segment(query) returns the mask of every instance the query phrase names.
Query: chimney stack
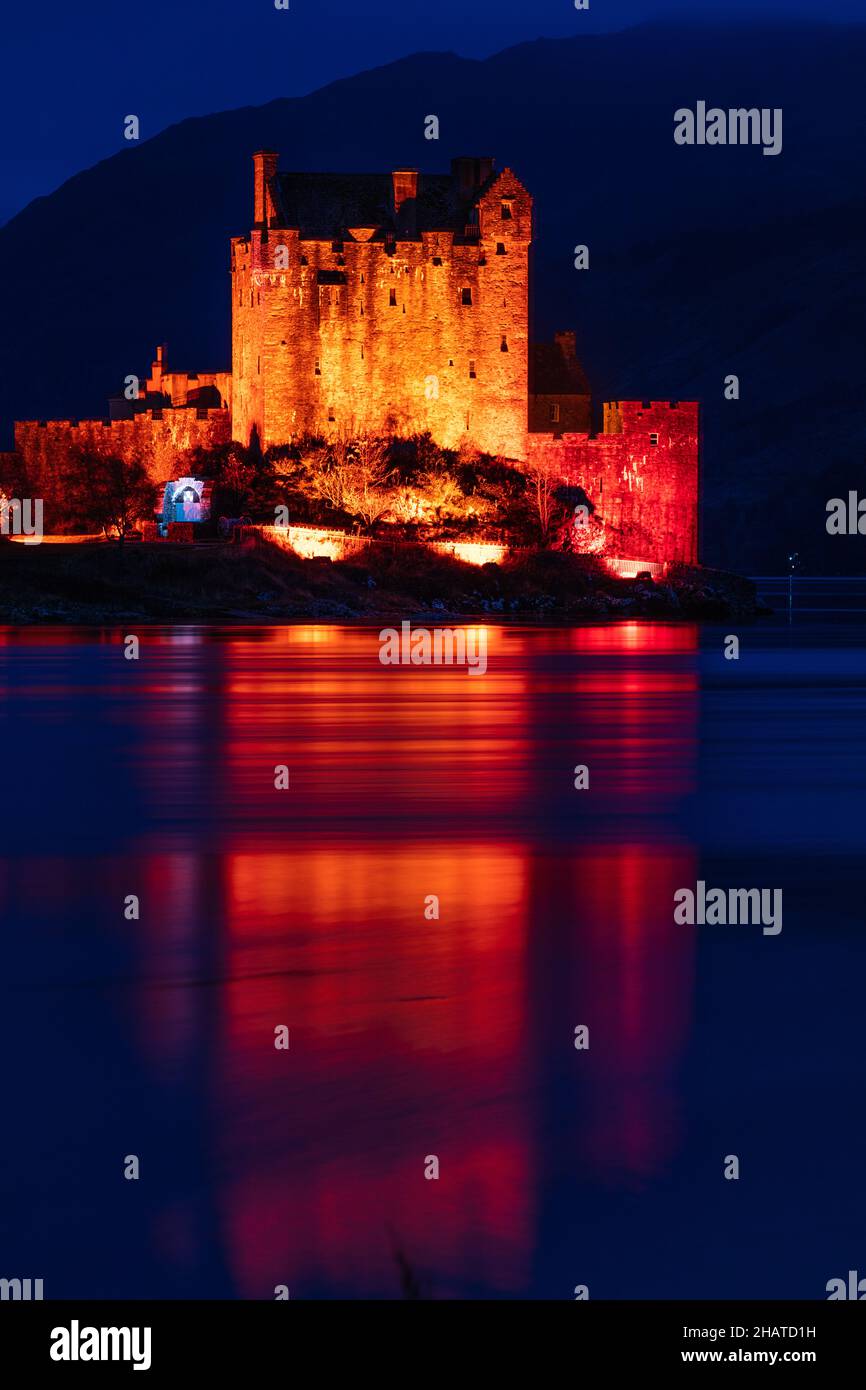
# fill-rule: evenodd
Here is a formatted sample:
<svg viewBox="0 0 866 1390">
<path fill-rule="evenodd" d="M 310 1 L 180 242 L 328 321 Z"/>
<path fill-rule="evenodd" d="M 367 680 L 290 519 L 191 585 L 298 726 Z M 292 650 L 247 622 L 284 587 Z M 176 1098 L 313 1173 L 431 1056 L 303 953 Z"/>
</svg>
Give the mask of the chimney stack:
<svg viewBox="0 0 866 1390">
<path fill-rule="evenodd" d="M 162 379 L 167 363 L 167 345 L 161 344 L 156 346 L 156 357 L 151 366 L 151 375 L 147 383 L 147 388 L 158 394 L 162 392 Z"/>
<path fill-rule="evenodd" d="M 392 172 L 394 214 L 400 229 L 414 236 L 416 226 L 416 205 L 418 186 L 418 171 L 414 169 L 399 169 Z"/>
<path fill-rule="evenodd" d="M 392 172 L 394 206 L 395 214 L 399 214 L 404 202 L 417 199 L 418 175 L 418 169 L 399 169 Z"/>
<path fill-rule="evenodd" d="M 278 155 L 275 151 L 264 149 L 253 153 L 254 175 L 254 213 L 253 226 L 262 229 L 268 226 L 275 215 L 274 205 L 267 186 L 277 171 Z"/>
</svg>

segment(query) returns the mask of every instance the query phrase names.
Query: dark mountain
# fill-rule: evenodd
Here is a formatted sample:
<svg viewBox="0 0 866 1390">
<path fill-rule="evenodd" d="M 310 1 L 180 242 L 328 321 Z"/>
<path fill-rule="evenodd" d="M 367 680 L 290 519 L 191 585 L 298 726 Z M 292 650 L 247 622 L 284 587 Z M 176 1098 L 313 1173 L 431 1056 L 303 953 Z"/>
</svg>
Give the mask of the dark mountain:
<svg viewBox="0 0 866 1390">
<path fill-rule="evenodd" d="M 710 562 L 778 570 L 793 546 L 812 570 L 863 570 L 859 541 L 825 536 L 826 498 L 866 484 L 863 443 L 866 420 L 866 195 L 865 27 L 693 27 L 655 24 L 619 34 L 530 42 L 478 63 L 447 54 L 419 54 L 305 96 L 188 121 L 81 174 L 0 228 L 0 293 L 6 328 L 0 341 L 0 415 L 8 448 L 11 419 L 97 415 L 127 374 L 145 369 L 157 341 L 167 340 L 173 365 L 194 370 L 230 366 L 228 237 L 247 231 L 251 217 L 251 152 L 262 144 L 277 148 L 285 169 L 368 171 L 411 165 L 435 172 L 459 153 L 489 153 L 515 169 L 537 200 L 533 316 L 537 338 L 573 325 L 592 388 L 603 397 L 701 398 L 705 405 L 705 556 Z M 702 100 L 721 107 L 782 107 L 784 152 L 766 158 L 759 148 L 681 148 L 673 141 L 673 112 Z M 740 402 L 723 400 L 724 378 L 734 372 L 741 380 Z M 590 272 L 573 270 L 573 247 L 590 245 Z M 440 141 L 424 140 L 424 117 L 440 117 Z"/>
</svg>

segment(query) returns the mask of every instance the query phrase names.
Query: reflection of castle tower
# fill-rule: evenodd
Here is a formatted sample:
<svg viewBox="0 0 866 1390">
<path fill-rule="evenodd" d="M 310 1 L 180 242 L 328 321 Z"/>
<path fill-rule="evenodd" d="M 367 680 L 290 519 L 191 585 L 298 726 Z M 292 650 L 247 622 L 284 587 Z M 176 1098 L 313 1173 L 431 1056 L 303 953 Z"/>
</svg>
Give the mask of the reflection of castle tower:
<svg viewBox="0 0 866 1390">
<path fill-rule="evenodd" d="M 529 1030 L 544 1069 L 555 1056 L 555 1081 L 539 1100 L 539 1126 L 548 1149 L 538 1160 L 547 1170 L 580 1172 L 589 1192 L 596 1181 L 630 1190 L 668 1170 L 681 1140 L 677 1071 L 691 1022 L 695 940 L 673 922 L 673 892 L 697 877 L 694 847 L 684 826 L 684 804 L 694 791 L 699 689 L 695 668 L 696 629 L 626 625 L 573 630 L 569 641 L 583 668 L 574 689 L 573 723 L 580 732 L 580 759 L 592 769 L 592 797 L 563 786 L 546 806 L 552 832 L 529 862 L 528 913 L 545 928 L 528 936 L 529 993 L 537 1008 Z M 590 1047 L 580 1054 L 562 1045 L 580 1023 L 590 1028 Z M 552 1232 L 562 1227 L 563 1210 L 555 1200 L 542 1216 Z M 544 727 L 549 691 L 531 714 L 532 725 Z M 569 1127 L 560 1111 L 566 1095 L 576 1121 Z"/>
<path fill-rule="evenodd" d="M 302 432 L 329 434 L 370 429 L 406 434 L 428 430 L 445 447 L 469 443 L 485 451 L 518 458 L 525 455 L 528 367 L 528 253 L 532 228 L 532 198 L 509 168 L 497 174 L 491 158 L 455 158 L 450 175 L 428 175 L 405 169 L 388 174 L 278 174 L 276 153 L 265 150 L 254 155 L 254 224 L 249 236 L 232 240 L 234 436 L 247 444 L 255 431 L 264 445 L 282 443 Z"/>
</svg>

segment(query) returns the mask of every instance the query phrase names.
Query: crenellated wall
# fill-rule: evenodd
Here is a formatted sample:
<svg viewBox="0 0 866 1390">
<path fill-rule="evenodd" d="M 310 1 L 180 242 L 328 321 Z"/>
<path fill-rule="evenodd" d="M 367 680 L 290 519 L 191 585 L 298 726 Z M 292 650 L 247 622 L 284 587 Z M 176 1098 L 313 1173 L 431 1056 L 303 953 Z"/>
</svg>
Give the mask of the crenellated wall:
<svg viewBox="0 0 866 1390">
<path fill-rule="evenodd" d="M 695 402 L 611 402 L 604 406 L 604 432 L 596 437 L 589 434 L 533 434 L 529 436 L 529 461 L 551 466 L 562 479 L 582 488 L 593 505 L 595 517 L 605 526 L 607 553 L 651 561 L 696 563 L 698 559 L 698 517 L 699 405 Z"/>
<path fill-rule="evenodd" d="M 141 459 L 156 486 L 177 475 L 179 458 L 191 448 L 210 448 L 231 440 L 231 417 L 229 411 L 216 409 L 205 412 L 191 408 L 139 413 L 125 420 L 39 421 L 19 421 L 15 423 L 15 450 L 22 459 L 29 491 L 48 500 L 59 496 L 62 489 L 62 471 L 73 450 L 84 449 L 96 459 L 113 455 L 128 459 Z"/>
<path fill-rule="evenodd" d="M 528 253 L 531 236 L 531 197 L 507 168 L 478 200 L 477 232 L 427 231 L 391 242 L 372 236 L 374 229 L 353 228 L 341 242 L 304 238 L 297 229 L 258 229 L 232 242 L 233 404 L 235 438 L 246 444 L 255 429 L 264 446 L 284 443 L 305 433 L 329 435 L 367 431 L 407 435 L 428 430 L 443 447 L 456 448 L 465 443 L 489 453 L 522 459 L 526 450 L 528 358 Z"/>
</svg>

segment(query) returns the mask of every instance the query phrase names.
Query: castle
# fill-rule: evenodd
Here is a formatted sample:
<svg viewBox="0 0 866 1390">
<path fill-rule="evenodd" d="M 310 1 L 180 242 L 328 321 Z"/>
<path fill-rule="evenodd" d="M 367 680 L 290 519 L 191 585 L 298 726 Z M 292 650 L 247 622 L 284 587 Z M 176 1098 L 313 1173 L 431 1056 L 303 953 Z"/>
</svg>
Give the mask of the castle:
<svg viewBox="0 0 866 1390">
<path fill-rule="evenodd" d="M 592 433 L 590 392 L 576 355 L 574 334 L 558 333 L 553 344 L 529 344 L 529 252 L 532 239 L 532 197 L 510 168 L 496 172 L 492 158 L 454 158 L 450 174 L 426 175 L 405 167 L 384 175 L 280 173 L 275 151 L 254 153 L 253 226 L 231 242 L 232 371 L 202 375 L 171 372 L 161 347 L 138 398 L 113 400 L 109 421 L 17 422 L 14 440 L 32 487 L 49 478 L 63 451 L 84 444 L 90 452 L 143 457 L 160 487 L 183 471 L 184 451 L 235 440 L 265 449 L 307 436 L 428 433 L 445 449 L 466 446 L 529 466 L 542 464 L 585 492 L 604 527 L 609 552 L 649 563 L 697 560 L 699 426 L 697 403 L 615 402 L 605 406 L 602 433 Z"/>
</svg>

